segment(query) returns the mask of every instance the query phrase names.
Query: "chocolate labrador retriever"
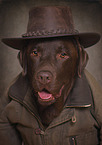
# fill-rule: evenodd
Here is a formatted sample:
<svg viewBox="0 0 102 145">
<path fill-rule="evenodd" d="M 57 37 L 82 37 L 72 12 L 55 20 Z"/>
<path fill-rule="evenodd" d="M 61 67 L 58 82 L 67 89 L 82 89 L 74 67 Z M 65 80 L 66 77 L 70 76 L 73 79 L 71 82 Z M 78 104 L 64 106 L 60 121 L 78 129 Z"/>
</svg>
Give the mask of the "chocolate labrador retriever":
<svg viewBox="0 0 102 145">
<path fill-rule="evenodd" d="M 29 41 L 29 42 L 26 47 L 28 48 L 21 51 L 20 52 L 20 56 L 23 54 L 23 63 L 22 61 L 22 57 L 20 57 L 20 63 L 22 64 L 24 69 L 27 74 L 30 86 L 32 88 L 33 92 L 33 96 L 37 103 L 39 115 L 40 115 L 42 122 L 45 126 L 48 126 L 52 121 L 55 117 L 57 117 L 62 110 L 65 103 L 67 97 L 72 87 L 77 74 L 78 74 L 79 53 L 75 42 L 77 41 L 73 38 L 51 38 L 49 39 L 42 39 L 35 42 L 36 41 Z M 83 52 L 83 56 L 86 54 L 84 50 Z"/>
<path fill-rule="evenodd" d="M 6 106 L 2 100 L 1 102 L 1 106 L 0 123 L 0 145 L 15 145 L 21 145 L 23 141 L 25 145 L 40 145 L 44 144 L 49 145 L 95 145 L 102 144 L 102 112 L 102 92 L 100 88 L 90 75 L 85 73 L 84 69 L 87 63 L 88 58 L 87 54 L 84 49 L 95 44 L 99 41 L 100 35 L 96 33 L 80 33 L 75 29 L 70 8 L 66 6 L 49 6 L 47 7 L 35 7 L 29 11 L 29 19 L 26 33 L 21 36 L 23 37 L 15 38 L 3 38 L 2 41 L 7 45 L 15 49 L 20 50 L 18 57 L 23 68 L 23 73 L 20 73 L 15 82 L 11 85 L 7 94 L 4 98 L 7 96 Z"/>
</svg>

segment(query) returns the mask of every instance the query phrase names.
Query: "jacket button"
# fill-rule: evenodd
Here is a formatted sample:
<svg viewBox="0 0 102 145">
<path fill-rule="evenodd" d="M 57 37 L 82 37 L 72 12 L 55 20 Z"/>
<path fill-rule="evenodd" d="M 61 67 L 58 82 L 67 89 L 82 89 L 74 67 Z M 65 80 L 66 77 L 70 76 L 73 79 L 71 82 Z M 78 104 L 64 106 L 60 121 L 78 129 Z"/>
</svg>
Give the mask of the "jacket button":
<svg viewBox="0 0 102 145">
<path fill-rule="evenodd" d="M 38 135 L 43 135 L 44 134 L 44 130 L 43 132 L 40 128 L 36 128 L 35 130 L 35 134 Z"/>
<path fill-rule="evenodd" d="M 40 128 L 36 128 L 38 129 L 35 129 L 35 134 L 38 135 L 41 133 L 41 129 Z"/>
</svg>

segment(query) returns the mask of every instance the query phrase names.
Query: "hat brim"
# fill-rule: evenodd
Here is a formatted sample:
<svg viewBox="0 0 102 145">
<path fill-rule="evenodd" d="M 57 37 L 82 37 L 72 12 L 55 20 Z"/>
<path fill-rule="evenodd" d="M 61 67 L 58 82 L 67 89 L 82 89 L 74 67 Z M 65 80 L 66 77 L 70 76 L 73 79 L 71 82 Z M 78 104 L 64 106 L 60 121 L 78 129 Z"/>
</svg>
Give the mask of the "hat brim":
<svg viewBox="0 0 102 145">
<path fill-rule="evenodd" d="M 27 42 L 27 41 L 35 39 L 35 40 L 38 39 L 45 38 L 49 38 L 64 37 L 79 37 L 79 40 L 80 44 L 84 46 L 84 48 L 90 47 L 91 46 L 97 43 L 100 39 L 100 34 L 96 33 L 79 33 L 77 34 L 57 34 L 45 36 L 46 35 L 40 36 L 25 37 L 15 38 L 3 38 L 2 41 L 3 43 L 15 49 L 21 50 Z"/>
</svg>

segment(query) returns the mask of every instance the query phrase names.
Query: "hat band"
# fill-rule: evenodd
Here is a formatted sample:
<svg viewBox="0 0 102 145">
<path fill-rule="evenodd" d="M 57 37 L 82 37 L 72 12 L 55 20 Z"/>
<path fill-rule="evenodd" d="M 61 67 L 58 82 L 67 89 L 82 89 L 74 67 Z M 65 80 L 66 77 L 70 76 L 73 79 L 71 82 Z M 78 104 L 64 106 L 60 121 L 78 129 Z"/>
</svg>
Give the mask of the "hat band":
<svg viewBox="0 0 102 145">
<path fill-rule="evenodd" d="M 69 31 L 66 29 L 62 29 L 64 30 L 56 29 L 58 30 L 54 30 L 46 31 L 47 30 L 37 31 L 29 32 L 22 35 L 22 37 L 26 37 L 39 36 L 45 36 L 52 35 L 65 34 L 78 34 L 79 32 L 77 30 Z"/>
</svg>

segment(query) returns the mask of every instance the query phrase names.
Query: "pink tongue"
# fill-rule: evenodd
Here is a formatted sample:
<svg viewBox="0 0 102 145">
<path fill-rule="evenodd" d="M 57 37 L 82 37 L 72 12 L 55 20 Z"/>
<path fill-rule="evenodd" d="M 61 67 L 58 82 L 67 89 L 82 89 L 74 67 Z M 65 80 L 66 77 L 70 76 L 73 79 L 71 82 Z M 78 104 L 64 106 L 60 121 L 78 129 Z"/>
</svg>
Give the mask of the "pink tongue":
<svg viewBox="0 0 102 145">
<path fill-rule="evenodd" d="M 41 99 L 48 99 L 52 98 L 52 94 L 50 94 L 46 92 L 42 91 L 43 92 L 38 92 L 38 96 L 39 95 Z"/>
</svg>

